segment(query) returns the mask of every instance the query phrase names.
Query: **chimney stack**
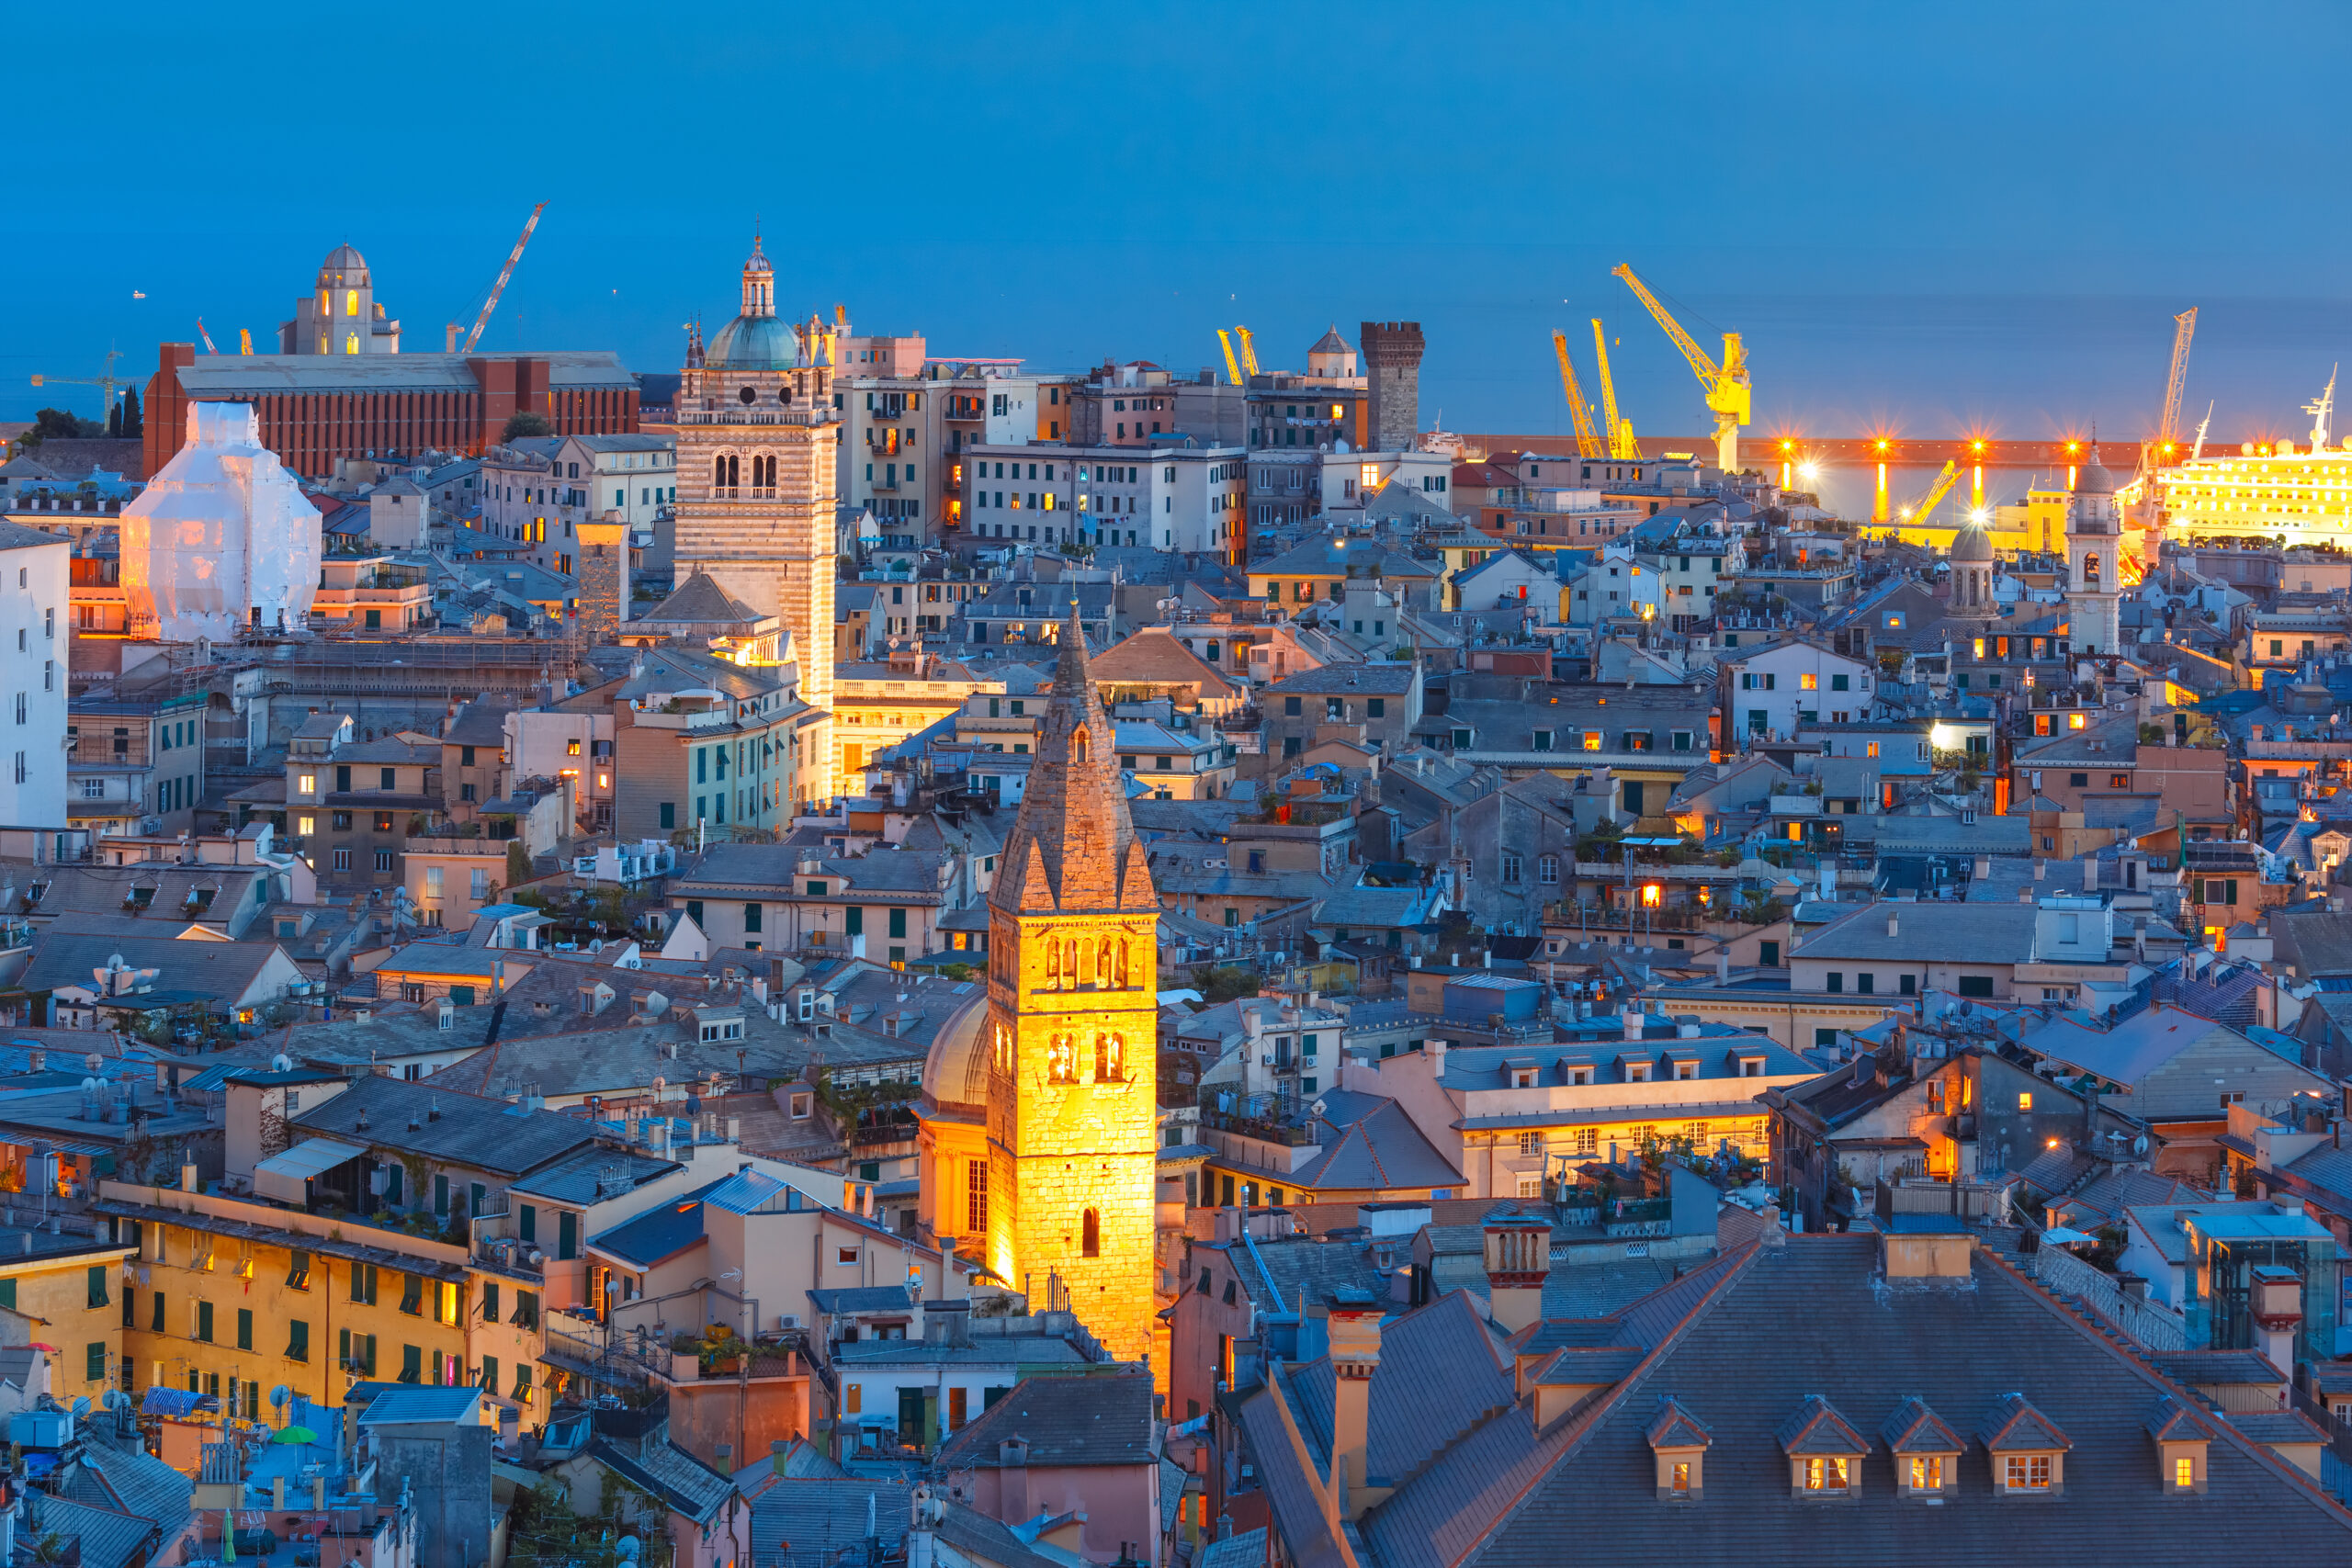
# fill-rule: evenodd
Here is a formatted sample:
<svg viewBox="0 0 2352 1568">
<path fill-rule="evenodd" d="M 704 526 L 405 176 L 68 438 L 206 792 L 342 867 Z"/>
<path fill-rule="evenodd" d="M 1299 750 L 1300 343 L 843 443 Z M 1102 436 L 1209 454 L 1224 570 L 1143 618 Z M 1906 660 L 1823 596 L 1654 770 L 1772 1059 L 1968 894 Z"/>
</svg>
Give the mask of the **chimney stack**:
<svg viewBox="0 0 2352 1568">
<path fill-rule="evenodd" d="M 1895 939 L 1898 935 L 1899 912 L 1891 907 L 1887 913 L 1886 927 L 1886 933 L 1889 939 Z"/>
<path fill-rule="evenodd" d="M 1374 1500 L 1365 1471 L 1368 1455 L 1368 1388 L 1381 1359 L 1382 1307 L 1368 1291 L 1350 1286 L 1329 1297 L 1328 1343 L 1335 1381 L 1329 1488 L 1336 1511 L 1345 1519 L 1359 1519 Z"/>
<path fill-rule="evenodd" d="M 1516 1333 L 1542 1316 L 1542 1292 L 1550 1267 L 1551 1224 L 1540 1215 L 1510 1215 L 1488 1220 L 1485 1227 L 1485 1262 L 1490 1291 L 1489 1316 L 1508 1333 Z"/>
</svg>

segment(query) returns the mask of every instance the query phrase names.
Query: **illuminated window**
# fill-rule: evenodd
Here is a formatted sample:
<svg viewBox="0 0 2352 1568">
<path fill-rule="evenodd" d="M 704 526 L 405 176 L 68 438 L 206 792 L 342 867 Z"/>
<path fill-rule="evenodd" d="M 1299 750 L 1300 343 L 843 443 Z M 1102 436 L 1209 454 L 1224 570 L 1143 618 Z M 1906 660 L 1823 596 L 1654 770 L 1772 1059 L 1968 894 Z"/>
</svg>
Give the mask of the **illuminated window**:
<svg viewBox="0 0 2352 1568">
<path fill-rule="evenodd" d="M 2067 721 L 2067 728 L 2078 730 L 2086 728 L 2086 721 L 2085 714 L 2080 713 L 2073 713 L 2068 715 Z"/>
<path fill-rule="evenodd" d="M 317 791 L 316 775 L 310 773 L 299 774 L 299 792 L 305 795 L 314 795 Z"/>
<path fill-rule="evenodd" d="M 1804 673 L 1800 676 L 1800 689 L 1810 691 L 1818 689 L 1819 680 L 1818 675 L 1814 673 Z"/>
<path fill-rule="evenodd" d="M 346 335 L 345 354 L 350 355 L 357 355 L 359 351 L 359 341 L 356 333 L 353 333 Z"/>
<path fill-rule="evenodd" d="M 2030 1112 L 2033 1107 L 2033 1097 L 2031 1091 L 2020 1091 L 2018 1098 L 2018 1109 L 2019 1112 Z"/>
<path fill-rule="evenodd" d="M 1866 757 L 1876 760 L 1880 755 L 1880 743 L 1874 741 L 1866 743 Z"/>
<path fill-rule="evenodd" d="M 315 832 L 315 818 L 310 815 L 302 815 L 298 818 L 298 832 L 303 835 L 309 835 Z"/>
<path fill-rule="evenodd" d="M 2178 1457 L 2173 1462 L 2173 1481 L 2176 1488 L 2181 1490 L 2193 1490 L 2195 1483 L 2195 1461 L 2189 1457 Z"/>
<path fill-rule="evenodd" d="M 1909 1485 L 1912 1492 L 1939 1492 L 1942 1489 L 1943 1460 L 1941 1455 L 1913 1456 L 1909 1461 Z"/>
<path fill-rule="evenodd" d="M 1589 751 L 1600 751 L 1602 746 L 1602 732 L 1598 730 L 1582 731 L 1582 749 Z"/>
<path fill-rule="evenodd" d="M 350 318 L 359 315 L 359 306 L 357 290 L 346 290 L 345 308 L 345 315 Z"/>
<path fill-rule="evenodd" d="M 2048 1490 L 2052 1483 L 2052 1461 L 2049 1454 L 2014 1454 L 2004 1457 L 2004 1487 L 2011 1492 Z"/>
<path fill-rule="evenodd" d="M 1810 1458 L 1805 1462 L 1805 1488 L 1809 1491 L 1842 1492 L 1847 1489 L 1847 1460 L 1841 1456 Z"/>
</svg>

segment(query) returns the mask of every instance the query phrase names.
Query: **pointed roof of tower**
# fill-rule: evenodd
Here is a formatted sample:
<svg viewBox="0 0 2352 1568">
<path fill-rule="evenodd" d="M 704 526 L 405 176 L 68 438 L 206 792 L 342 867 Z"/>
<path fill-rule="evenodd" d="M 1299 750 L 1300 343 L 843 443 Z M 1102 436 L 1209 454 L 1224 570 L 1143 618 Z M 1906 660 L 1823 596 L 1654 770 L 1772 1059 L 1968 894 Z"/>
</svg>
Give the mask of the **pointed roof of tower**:
<svg viewBox="0 0 2352 1568">
<path fill-rule="evenodd" d="M 1008 837 L 989 898 L 993 907 L 1018 914 L 1123 910 L 1157 911 L 1157 900 L 1141 844 L 1135 835 L 1117 759 L 1114 730 L 1093 686 L 1082 628 L 1074 602 L 1059 633 L 1059 658 L 1024 795 Z"/>
</svg>

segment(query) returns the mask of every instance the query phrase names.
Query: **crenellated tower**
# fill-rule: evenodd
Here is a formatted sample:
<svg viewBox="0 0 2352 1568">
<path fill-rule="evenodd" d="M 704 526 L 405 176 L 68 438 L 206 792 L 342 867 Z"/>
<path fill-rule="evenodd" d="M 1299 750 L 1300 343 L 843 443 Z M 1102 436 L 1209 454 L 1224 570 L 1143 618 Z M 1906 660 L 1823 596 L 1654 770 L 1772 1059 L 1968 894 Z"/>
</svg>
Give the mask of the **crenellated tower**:
<svg viewBox="0 0 2352 1568">
<path fill-rule="evenodd" d="M 1074 604 L 1059 631 L 1059 659 L 1028 788 L 1011 829 L 989 896 L 988 1153 L 989 1203 L 985 1261 L 1043 1309 L 1050 1277 L 1057 1277 L 1070 1307 L 1117 1357 L 1136 1360 L 1152 1341 L 1156 1159 L 1156 937 L 1159 906 L 1145 852 L 1131 822 L 1110 722 L 1090 680 L 1087 650 Z"/>
</svg>

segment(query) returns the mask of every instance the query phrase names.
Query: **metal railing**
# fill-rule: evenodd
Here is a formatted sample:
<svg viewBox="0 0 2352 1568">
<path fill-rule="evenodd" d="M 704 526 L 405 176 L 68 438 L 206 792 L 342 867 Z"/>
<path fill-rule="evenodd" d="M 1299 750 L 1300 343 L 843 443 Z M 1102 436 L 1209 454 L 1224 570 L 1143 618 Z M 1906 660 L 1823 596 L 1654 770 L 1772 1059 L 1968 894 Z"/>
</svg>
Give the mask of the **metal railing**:
<svg viewBox="0 0 2352 1568">
<path fill-rule="evenodd" d="M 2096 1314 L 2150 1350 L 2183 1351 L 2189 1347 L 2185 1317 L 2161 1303 L 2128 1296 L 2113 1278 L 2061 1247 L 2044 1245 L 2034 1254 L 2033 1273 L 2036 1280 L 2053 1294 L 2077 1298 Z"/>
</svg>

